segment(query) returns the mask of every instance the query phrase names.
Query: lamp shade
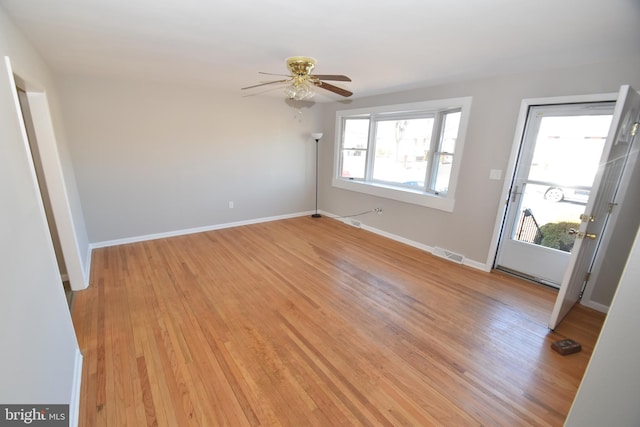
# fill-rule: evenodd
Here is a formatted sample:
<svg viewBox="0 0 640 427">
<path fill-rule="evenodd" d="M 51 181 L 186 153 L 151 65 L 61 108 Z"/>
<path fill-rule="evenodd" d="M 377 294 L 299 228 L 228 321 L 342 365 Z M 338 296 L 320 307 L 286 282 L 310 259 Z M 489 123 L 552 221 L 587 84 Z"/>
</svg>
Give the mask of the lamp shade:
<svg viewBox="0 0 640 427">
<path fill-rule="evenodd" d="M 315 140 L 317 141 L 321 139 L 323 135 L 323 133 L 322 132 L 318 132 L 316 133 L 311 133 L 311 137 Z"/>
</svg>

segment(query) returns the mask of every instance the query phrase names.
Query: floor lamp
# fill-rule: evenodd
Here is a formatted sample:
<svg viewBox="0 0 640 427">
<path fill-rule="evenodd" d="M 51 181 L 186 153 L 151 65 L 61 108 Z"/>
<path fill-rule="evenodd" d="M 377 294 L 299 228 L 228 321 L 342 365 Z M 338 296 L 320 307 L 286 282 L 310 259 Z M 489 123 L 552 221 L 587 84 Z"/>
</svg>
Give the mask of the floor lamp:
<svg viewBox="0 0 640 427">
<path fill-rule="evenodd" d="M 323 133 L 320 132 L 316 133 L 312 133 L 311 136 L 316 142 L 316 157 L 315 180 L 315 213 L 311 215 L 314 218 L 319 218 L 322 216 L 318 212 L 318 152 L 319 140 L 323 137 Z"/>
</svg>

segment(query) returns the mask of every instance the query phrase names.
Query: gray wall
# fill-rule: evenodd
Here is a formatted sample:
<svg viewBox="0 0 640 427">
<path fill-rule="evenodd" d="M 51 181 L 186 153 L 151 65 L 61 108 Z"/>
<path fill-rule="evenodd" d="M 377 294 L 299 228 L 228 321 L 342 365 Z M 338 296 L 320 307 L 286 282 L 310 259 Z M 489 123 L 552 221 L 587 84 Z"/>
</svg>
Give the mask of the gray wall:
<svg viewBox="0 0 640 427">
<path fill-rule="evenodd" d="M 301 115 L 285 103 L 282 96 L 242 96 L 238 88 L 224 93 L 186 86 L 181 87 L 148 82 L 64 75 L 57 78 L 61 88 L 61 100 L 90 241 L 96 243 L 139 238 L 151 235 L 308 211 L 313 208 L 315 155 L 315 144 L 308 134 L 320 128 L 320 108 L 305 108 Z M 229 201 L 234 201 L 234 209 L 229 209 Z"/>
<path fill-rule="evenodd" d="M 621 85 L 628 84 L 640 89 L 640 57 L 625 62 L 603 63 L 582 67 L 524 73 L 412 90 L 399 93 L 354 100 L 351 104 L 327 104 L 323 129 L 325 137 L 321 155 L 322 163 L 320 205 L 324 210 L 340 215 L 352 214 L 376 207 L 383 207 L 383 215 L 368 215 L 360 218 L 364 224 L 429 247 L 438 246 L 464 255 L 468 258 L 483 264 L 494 255 L 489 253 L 498 212 L 504 208 L 501 197 L 504 181 L 489 180 L 490 169 L 506 170 L 513 144 L 517 118 L 522 99 L 533 98 L 617 92 Z M 335 111 L 344 109 L 459 97 L 473 96 L 470 119 L 461 167 L 454 212 L 449 213 L 331 187 L 333 171 Z"/>
<path fill-rule="evenodd" d="M 2 347 L 0 354 L 0 403 L 33 404 L 37 403 L 70 404 L 75 384 L 74 378 L 78 348 L 57 265 L 32 165 L 20 123 L 12 86 L 3 58 L 0 70 L 0 189 L 0 270 L 2 274 L 0 289 L 0 340 Z M 37 82 L 52 100 L 56 98 L 48 69 L 34 50 L 13 26 L 0 8 L 0 56 L 10 56 L 14 70 L 28 82 Z M 51 109 L 56 118 L 59 111 L 52 102 Z"/>
</svg>

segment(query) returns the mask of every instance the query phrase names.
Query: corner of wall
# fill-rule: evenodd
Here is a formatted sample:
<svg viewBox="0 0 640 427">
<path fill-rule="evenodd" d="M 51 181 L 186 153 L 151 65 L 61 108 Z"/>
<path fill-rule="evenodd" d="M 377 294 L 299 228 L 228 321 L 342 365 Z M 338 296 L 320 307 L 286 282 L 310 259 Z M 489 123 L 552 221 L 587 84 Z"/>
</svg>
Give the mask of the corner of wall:
<svg viewBox="0 0 640 427">
<path fill-rule="evenodd" d="M 83 364 L 83 357 L 81 351 L 77 348 L 74 367 L 74 372 L 69 409 L 69 426 L 74 427 L 79 426 L 79 414 L 81 391 L 82 368 Z"/>
</svg>

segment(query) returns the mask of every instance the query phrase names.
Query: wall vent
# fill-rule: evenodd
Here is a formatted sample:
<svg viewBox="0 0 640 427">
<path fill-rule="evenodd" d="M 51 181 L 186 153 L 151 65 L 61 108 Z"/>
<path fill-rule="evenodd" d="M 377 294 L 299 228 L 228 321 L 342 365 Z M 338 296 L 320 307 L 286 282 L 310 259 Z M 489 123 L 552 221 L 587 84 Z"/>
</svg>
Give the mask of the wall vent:
<svg viewBox="0 0 640 427">
<path fill-rule="evenodd" d="M 432 254 L 442 258 L 444 258 L 457 263 L 462 264 L 464 260 L 464 256 L 463 255 L 448 251 L 444 249 L 438 247 L 434 247 L 432 250 Z"/>
</svg>

